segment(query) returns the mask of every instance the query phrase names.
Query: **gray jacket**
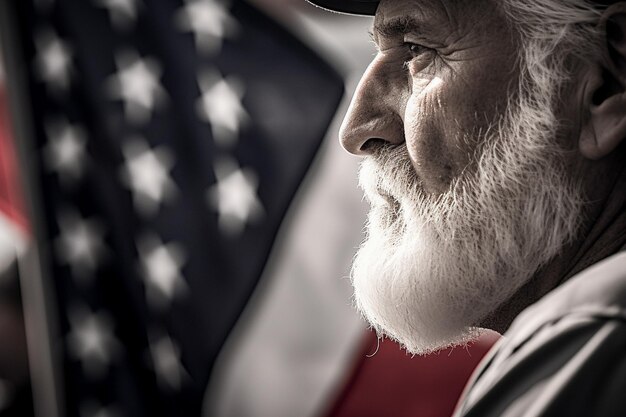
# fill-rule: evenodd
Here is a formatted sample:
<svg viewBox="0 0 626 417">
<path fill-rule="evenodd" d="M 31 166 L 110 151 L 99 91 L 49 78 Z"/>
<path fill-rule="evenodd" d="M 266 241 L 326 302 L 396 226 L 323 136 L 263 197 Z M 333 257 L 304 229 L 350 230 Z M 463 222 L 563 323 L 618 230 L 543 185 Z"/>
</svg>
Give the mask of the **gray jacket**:
<svg viewBox="0 0 626 417">
<path fill-rule="evenodd" d="M 457 408 L 455 417 L 531 417 L 544 416 L 585 417 L 626 416 L 626 252 L 620 252 L 590 267 L 557 288 L 520 314 L 501 340 L 495 345 L 474 374 Z"/>
</svg>

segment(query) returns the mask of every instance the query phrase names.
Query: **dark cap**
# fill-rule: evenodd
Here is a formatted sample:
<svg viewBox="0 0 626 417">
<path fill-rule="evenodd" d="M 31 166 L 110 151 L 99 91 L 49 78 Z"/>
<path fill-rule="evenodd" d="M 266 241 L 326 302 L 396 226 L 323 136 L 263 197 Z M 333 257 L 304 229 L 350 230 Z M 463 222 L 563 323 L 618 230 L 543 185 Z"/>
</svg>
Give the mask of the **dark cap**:
<svg viewBox="0 0 626 417">
<path fill-rule="evenodd" d="M 325 9 L 337 12 L 350 14 L 363 15 L 374 15 L 378 6 L 379 0 L 306 0 L 311 3 Z"/>
<path fill-rule="evenodd" d="M 311 3 L 328 10 L 343 13 L 359 15 L 374 15 L 378 6 L 379 0 L 306 0 Z M 617 2 L 620 0 L 593 0 L 592 2 L 601 5 L 608 6 Z"/>
</svg>

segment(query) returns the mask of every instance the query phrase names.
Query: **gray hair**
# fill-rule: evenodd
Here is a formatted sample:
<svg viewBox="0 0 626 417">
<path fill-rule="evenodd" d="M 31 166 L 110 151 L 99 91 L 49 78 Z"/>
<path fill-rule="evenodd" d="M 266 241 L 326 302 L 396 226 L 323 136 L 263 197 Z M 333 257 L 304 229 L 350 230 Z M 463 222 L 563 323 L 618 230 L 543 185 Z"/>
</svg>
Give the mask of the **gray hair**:
<svg viewBox="0 0 626 417">
<path fill-rule="evenodd" d="M 574 58 L 578 58 L 583 61 L 598 60 L 601 56 L 600 40 L 601 36 L 598 27 L 600 16 L 607 6 L 585 0 L 502 0 L 501 5 L 505 14 L 520 34 L 522 70 L 531 77 L 536 85 L 547 87 L 557 85 L 561 86 L 571 77 L 571 69 L 567 62 Z"/>
</svg>

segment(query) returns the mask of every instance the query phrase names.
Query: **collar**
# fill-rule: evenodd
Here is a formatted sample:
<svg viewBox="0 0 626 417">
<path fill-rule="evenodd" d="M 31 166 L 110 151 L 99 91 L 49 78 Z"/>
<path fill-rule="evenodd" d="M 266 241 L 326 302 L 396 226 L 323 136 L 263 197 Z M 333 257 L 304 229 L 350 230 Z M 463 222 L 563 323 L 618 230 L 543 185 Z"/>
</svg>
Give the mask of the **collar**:
<svg viewBox="0 0 626 417">
<path fill-rule="evenodd" d="M 515 320 L 506 334 L 512 336 L 511 343 L 515 345 L 523 343 L 541 327 L 549 323 L 557 321 L 566 316 L 580 314 L 588 316 L 602 316 L 606 318 L 613 316 L 626 317 L 626 245 L 621 251 L 603 260 L 581 272 L 546 295 L 536 303 L 524 310 Z"/>
</svg>

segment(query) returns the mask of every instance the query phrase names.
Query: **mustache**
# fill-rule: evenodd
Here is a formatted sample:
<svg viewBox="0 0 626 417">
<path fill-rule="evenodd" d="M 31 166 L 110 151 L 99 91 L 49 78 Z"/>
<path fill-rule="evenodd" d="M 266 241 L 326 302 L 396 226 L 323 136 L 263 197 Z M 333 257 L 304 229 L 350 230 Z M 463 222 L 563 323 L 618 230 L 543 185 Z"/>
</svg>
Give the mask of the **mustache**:
<svg viewBox="0 0 626 417">
<path fill-rule="evenodd" d="M 375 150 L 361 162 L 359 173 L 359 186 L 365 193 L 368 199 L 375 194 L 397 197 L 399 192 L 403 193 L 418 188 L 421 182 L 411 160 L 406 145 L 385 145 L 381 146 Z"/>
<path fill-rule="evenodd" d="M 382 168 L 385 166 L 392 166 L 411 162 L 408 152 L 408 150 L 405 144 L 396 145 L 390 144 L 385 144 L 376 148 L 372 151 L 371 155 L 366 157 L 364 161 L 369 161 L 377 165 Z"/>
</svg>

